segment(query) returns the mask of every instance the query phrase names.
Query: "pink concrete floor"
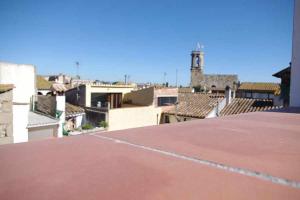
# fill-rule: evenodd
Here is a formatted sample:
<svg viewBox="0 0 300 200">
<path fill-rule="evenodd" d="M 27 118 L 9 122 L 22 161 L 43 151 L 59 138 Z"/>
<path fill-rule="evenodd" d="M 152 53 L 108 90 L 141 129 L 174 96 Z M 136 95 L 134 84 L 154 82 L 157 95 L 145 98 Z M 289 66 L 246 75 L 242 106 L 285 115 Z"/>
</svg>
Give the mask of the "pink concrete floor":
<svg viewBox="0 0 300 200">
<path fill-rule="evenodd" d="M 91 135 L 87 135 L 17 144 L 0 146 L 0 199 L 100 199 L 170 199 L 174 200 L 227 199 L 300 199 L 300 189 L 274 183 L 256 178 L 222 170 L 154 152 L 141 149 L 128 145 L 107 140 Z M 133 143 L 175 152 L 189 156 L 197 157 L 228 164 L 238 167 L 248 168 L 296 181 L 299 180 L 300 158 L 300 115 L 285 113 L 256 113 L 244 115 L 182 123 L 112 132 L 98 135 L 103 135 L 129 141 Z"/>
<path fill-rule="evenodd" d="M 141 129 L 132 129 L 120 131 L 101 133 L 103 135 L 124 140 L 131 142 L 169 151 L 213 161 L 233 166 L 254 170 L 289 179 L 300 181 L 300 114 L 277 112 L 257 112 L 240 115 L 209 119 L 173 124 L 169 124 L 156 127 L 148 127 Z"/>
</svg>

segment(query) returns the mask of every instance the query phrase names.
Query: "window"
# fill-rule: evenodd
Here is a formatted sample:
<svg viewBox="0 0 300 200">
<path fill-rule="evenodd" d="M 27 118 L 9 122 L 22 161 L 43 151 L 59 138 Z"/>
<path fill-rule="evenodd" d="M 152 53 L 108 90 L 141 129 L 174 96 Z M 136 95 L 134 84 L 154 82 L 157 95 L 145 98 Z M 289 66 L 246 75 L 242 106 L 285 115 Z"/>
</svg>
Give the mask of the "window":
<svg viewBox="0 0 300 200">
<path fill-rule="evenodd" d="M 177 100 L 177 97 L 158 97 L 158 106 L 166 106 L 175 104 Z"/>
</svg>

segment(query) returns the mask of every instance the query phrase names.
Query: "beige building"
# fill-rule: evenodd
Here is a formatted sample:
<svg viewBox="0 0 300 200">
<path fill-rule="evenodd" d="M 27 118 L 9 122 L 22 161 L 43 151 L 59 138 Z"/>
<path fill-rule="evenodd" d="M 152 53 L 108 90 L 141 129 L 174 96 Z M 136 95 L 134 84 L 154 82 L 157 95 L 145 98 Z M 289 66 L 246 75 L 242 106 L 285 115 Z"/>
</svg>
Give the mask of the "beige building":
<svg viewBox="0 0 300 200">
<path fill-rule="evenodd" d="M 171 105 L 175 103 L 176 103 L 178 96 L 178 88 L 174 88 L 162 87 L 153 86 L 148 88 L 135 91 L 130 92 L 132 93 L 127 93 L 124 98 L 124 101 L 135 105 L 148 106 L 152 105 L 156 107 Z"/>
<path fill-rule="evenodd" d="M 121 107 L 122 101 L 123 98 L 125 94 L 130 92 L 134 90 L 136 88 L 134 84 L 126 85 L 121 85 L 103 84 L 99 84 L 95 83 L 97 84 L 89 84 L 81 85 L 77 87 L 70 89 L 66 92 L 66 98 L 67 102 L 77 105 L 85 107 L 110 108 L 116 108 Z"/>
<path fill-rule="evenodd" d="M 162 111 L 167 107 L 174 104 L 177 100 L 178 94 L 178 88 L 149 87 L 144 89 L 136 90 L 135 85 L 117 85 L 95 84 L 88 84 L 86 85 L 82 85 L 77 88 L 70 89 L 66 93 L 67 102 L 84 107 L 86 114 L 86 122 L 98 127 L 101 121 L 107 122 L 108 126 L 108 130 L 116 130 L 155 125 L 160 124 Z"/>
<path fill-rule="evenodd" d="M 169 107 L 173 105 L 177 102 L 178 94 L 178 89 L 176 88 L 156 87 L 151 87 L 134 91 L 125 94 L 123 103 L 121 108 L 110 109 L 108 110 L 107 121 L 109 125 L 109 130 L 116 130 L 132 128 L 147 126 L 158 125 L 161 123 L 161 115 L 164 110 Z"/>
</svg>

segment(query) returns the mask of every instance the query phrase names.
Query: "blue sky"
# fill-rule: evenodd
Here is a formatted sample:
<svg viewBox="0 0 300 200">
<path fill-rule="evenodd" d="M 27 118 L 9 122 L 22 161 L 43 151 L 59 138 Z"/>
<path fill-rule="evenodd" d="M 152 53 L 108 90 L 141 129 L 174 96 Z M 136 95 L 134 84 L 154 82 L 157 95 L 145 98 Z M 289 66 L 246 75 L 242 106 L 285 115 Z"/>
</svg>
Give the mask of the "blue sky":
<svg viewBox="0 0 300 200">
<path fill-rule="evenodd" d="M 163 72 L 167 72 L 167 79 L 171 84 L 175 83 L 176 68 L 178 71 L 178 83 L 182 85 L 190 84 L 190 51 L 196 47 L 197 41 L 205 46 L 205 73 L 211 73 L 238 74 L 241 81 L 280 81 L 270 75 L 288 65 L 291 57 L 293 0 L 197 0 L 193 1 L 159 0 L 144 1 L 118 0 L 99 1 L 79 0 L 66 1 L 60 0 L 43 1 L 39 0 L 0 0 L 0 60 L 16 63 L 35 64 L 38 74 L 51 74 L 64 73 L 72 75 L 76 75 L 75 60 L 81 63 L 79 73 L 82 78 L 112 81 L 124 80 L 124 74 L 129 74 L 132 81 L 143 82 L 163 82 Z"/>
</svg>

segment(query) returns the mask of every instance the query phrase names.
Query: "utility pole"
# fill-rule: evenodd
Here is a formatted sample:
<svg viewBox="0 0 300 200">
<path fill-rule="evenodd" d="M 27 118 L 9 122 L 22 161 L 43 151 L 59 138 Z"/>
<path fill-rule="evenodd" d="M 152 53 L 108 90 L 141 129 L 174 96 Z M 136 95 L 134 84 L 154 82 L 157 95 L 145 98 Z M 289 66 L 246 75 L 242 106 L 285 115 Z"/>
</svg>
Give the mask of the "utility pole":
<svg viewBox="0 0 300 200">
<path fill-rule="evenodd" d="M 77 79 L 80 79 L 79 74 L 79 62 L 77 61 L 75 62 L 76 66 L 76 73 Z M 77 98 L 77 103 L 80 103 L 78 102 L 79 100 L 79 82 L 77 82 L 77 96 L 76 94 Z"/>
<path fill-rule="evenodd" d="M 178 69 L 176 67 L 176 87 L 178 87 Z"/>
<path fill-rule="evenodd" d="M 75 62 L 76 66 L 76 75 L 79 80 L 79 65 L 80 65 L 78 61 Z"/>
<path fill-rule="evenodd" d="M 162 84 L 166 84 L 166 79 L 167 73 L 165 71 L 163 75 L 164 75 L 164 83 Z"/>
<path fill-rule="evenodd" d="M 124 83 L 126 84 L 130 82 L 130 75 L 126 74 L 124 75 L 125 79 Z"/>
</svg>

